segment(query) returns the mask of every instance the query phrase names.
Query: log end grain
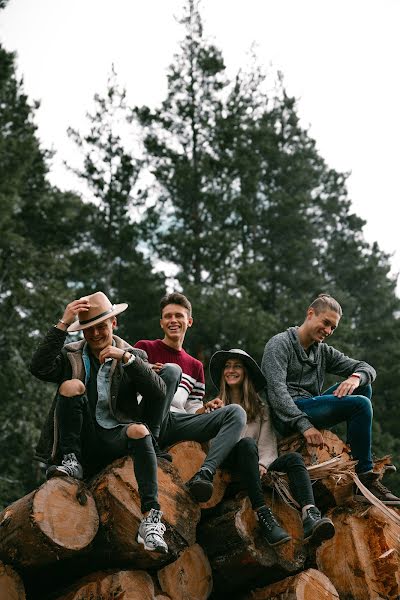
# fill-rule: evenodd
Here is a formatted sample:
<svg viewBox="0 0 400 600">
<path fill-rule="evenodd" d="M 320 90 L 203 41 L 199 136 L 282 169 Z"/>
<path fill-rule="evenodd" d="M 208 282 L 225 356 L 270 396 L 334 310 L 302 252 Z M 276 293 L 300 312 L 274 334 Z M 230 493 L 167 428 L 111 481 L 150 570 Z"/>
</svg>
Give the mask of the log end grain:
<svg viewBox="0 0 400 600">
<path fill-rule="evenodd" d="M 32 519 L 37 526 L 48 539 L 62 548 L 77 551 L 87 547 L 93 540 L 97 532 L 99 524 L 99 519 L 95 503 L 91 493 L 85 490 L 86 502 L 80 501 L 82 493 L 82 484 L 70 478 L 52 478 L 39 488 L 33 499 Z"/>
</svg>

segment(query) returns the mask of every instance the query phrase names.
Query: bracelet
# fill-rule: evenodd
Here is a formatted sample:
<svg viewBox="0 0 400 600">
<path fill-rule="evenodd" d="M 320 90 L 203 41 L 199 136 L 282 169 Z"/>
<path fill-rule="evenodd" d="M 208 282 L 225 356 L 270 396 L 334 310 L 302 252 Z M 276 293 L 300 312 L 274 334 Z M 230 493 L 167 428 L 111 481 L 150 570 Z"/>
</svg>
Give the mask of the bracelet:
<svg viewBox="0 0 400 600">
<path fill-rule="evenodd" d="M 355 377 L 359 379 L 361 379 L 361 375 L 357 374 L 359 373 L 354 373 L 349 377 Z"/>
<path fill-rule="evenodd" d="M 70 323 L 65 322 L 63 319 L 58 319 L 58 321 L 56 322 L 61 323 L 68 327 L 69 326 L 72 324 Z"/>
<path fill-rule="evenodd" d="M 136 356 L 128 351 L 125 351 L 131 354 L 130 358 L 129 359 L 123 366 L 126 367 L 129 365 L 130 365 L 136 360 Z"/>
</svg>

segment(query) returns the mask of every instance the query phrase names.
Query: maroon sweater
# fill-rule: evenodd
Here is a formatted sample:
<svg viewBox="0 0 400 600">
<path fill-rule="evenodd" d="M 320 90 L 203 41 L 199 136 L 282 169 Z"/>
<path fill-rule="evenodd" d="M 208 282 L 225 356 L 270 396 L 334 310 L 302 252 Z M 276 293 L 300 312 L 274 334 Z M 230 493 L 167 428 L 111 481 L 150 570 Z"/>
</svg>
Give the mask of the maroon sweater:
<svg viewBox="0 0 400 600">
<path fill-rule="evenodd" d="M 136 343 L 134 347 L 144 350 L 148 354 L 148 359 L 151 364 L 158 363 L 171 363 L 178 364 L 182 370 L 182 379 L 171 405 L 171 411 L 193 414 L 203 406 L 203 400 L 205 393 L 205 384 L 204 369 L 202 363 L 188 354 L 184 349 L 177 350 L 168 346 L 161 339 L 155 340 L 141 340 Z"/>
</svg>

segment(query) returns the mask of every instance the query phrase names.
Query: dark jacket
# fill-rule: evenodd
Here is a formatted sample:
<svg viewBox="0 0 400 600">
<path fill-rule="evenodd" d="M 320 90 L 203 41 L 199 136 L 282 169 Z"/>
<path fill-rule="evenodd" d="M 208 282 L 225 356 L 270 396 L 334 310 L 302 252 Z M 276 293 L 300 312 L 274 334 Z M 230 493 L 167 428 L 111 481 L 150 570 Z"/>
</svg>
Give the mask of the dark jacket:
<svg viewBox="0 0 400 600">
<path fill-rule="evenodd" d="M 118 422 L 125 423 L 136 420 L 132 409 L 137 409 L 137 395 L 140 394 L 145 402 L 149 400 L 156 402 L 164 400 L 166 391 L 165 383 L 151 368 L 148 362 L 146 353 L 141 350 L 132 348 L 129 344 L 114 334 L 113 339 L 118 348 L 125 349 L 136 356 L 136 360 L 124 369 L 120 362 L 114 359 L 111 368 L 110 413 Z M 29 369 L 34 376 L 43 381 L 55 383 L 59 386 L 63 381 L 75 378 L 85 383 L 85 372 L 82 355 L 86 340 L 81 340 L 64 345 L 67 333 L 53 326 L 40 343 L 32 358 Z M 36 451 L 36 457 L 44 462 L 51 462 L 56 460 L 57 450 L 57 426 L 55 412 L 57 395 L 53 402 L 45 422 Z M 118 396 L 120 384 L 123 378 L 127 378 L 132 388 L 132 401 L 126 399 L 123 403 Z"/>
</svg>

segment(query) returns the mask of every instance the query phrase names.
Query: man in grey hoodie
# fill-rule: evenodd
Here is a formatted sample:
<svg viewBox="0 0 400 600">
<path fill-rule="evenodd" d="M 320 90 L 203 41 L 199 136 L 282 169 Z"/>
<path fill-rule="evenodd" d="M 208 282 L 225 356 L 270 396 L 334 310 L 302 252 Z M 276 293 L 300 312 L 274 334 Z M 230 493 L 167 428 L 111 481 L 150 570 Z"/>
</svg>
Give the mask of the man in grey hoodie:
<svg viewBox="0 0 400 600">
<path fill-rule="evenodd" d="M 372 440 L 372 421 L 373 413 L 371 401 L 372 393 L 371 384 L 377 376 L 374 368 L 366 362 L 350 358 L 323 342 L 338 326 L 342 313 L 341 307 L 335 299 L 326 294 L 320 294 L 308 307 L 306 317 L 302 325 L 298 327 L 292 327 L 272 337 L 266 344 L 262 361 L 262 371 L 267 381 L 268 399 L 273 413 L 275 425 L 282 435 L 287 435 L 296 431 L 303 434 L 308 444 L 315 447 L 322 446 L 323 438 L 319 429 L 331 427 L 341 422 L 347 422 L 347 440 L 350 446 L 353 458 L 358 461 L 356 471 L 362 483 L 378 498 L 386 504 L 400 505 L 400 499 L 390 492 L 378 479 L 378 474 L 373 472 L 371 444 Z M 326 372 L 346 378 L 341 382 L 322 393 L 324 379 Z M 357 491 L 356 496 L 360 500 L 364 497 Z"/>
</svg>

